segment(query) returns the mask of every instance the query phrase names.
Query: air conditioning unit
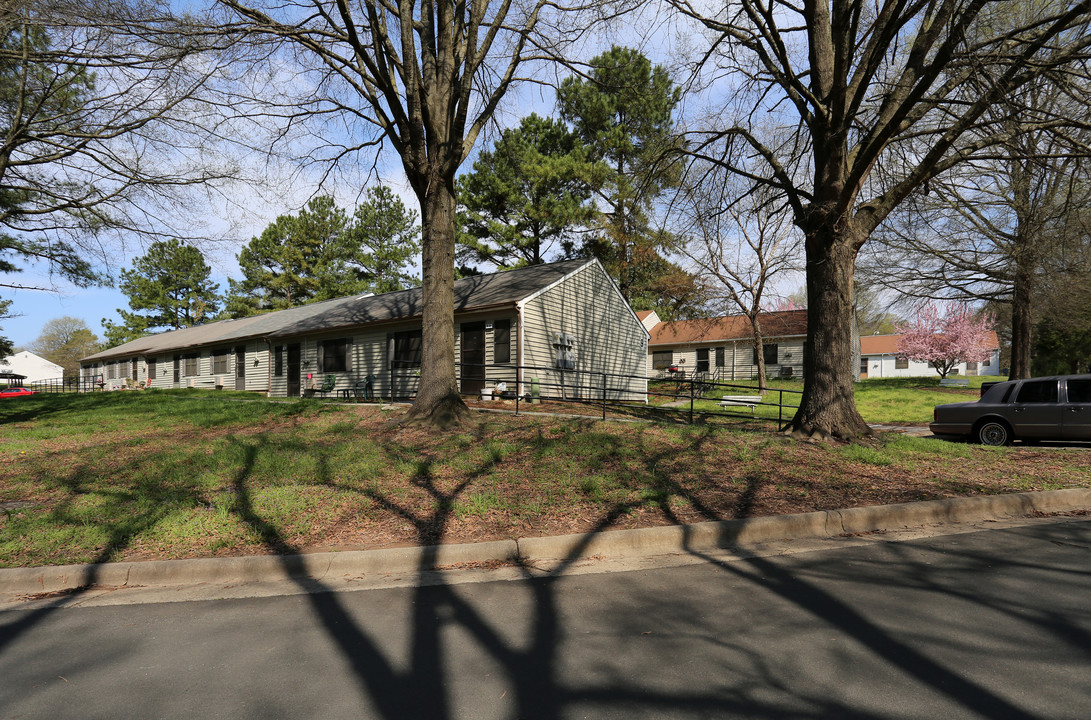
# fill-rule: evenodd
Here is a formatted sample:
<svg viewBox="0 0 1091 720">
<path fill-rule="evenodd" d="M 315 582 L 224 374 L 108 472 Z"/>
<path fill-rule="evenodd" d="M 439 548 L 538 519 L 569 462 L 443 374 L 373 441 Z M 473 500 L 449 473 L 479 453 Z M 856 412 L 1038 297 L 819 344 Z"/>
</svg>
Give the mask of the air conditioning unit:
<svg viewBox="0 0 1091 720">
<path fill-rule="evenodd" d="M 187 387 L 190 388 L 195 388 L 196 384 L 196 382 L 195 378 L 189 378 L 187 381 Z"/>
<path fill-rule="evenodd" d="M 224 378 L 221 376 L 216 376 L 215 379 L 215 385 L 217 389 L 222 389 L 224 385 Z"/>
</svg>

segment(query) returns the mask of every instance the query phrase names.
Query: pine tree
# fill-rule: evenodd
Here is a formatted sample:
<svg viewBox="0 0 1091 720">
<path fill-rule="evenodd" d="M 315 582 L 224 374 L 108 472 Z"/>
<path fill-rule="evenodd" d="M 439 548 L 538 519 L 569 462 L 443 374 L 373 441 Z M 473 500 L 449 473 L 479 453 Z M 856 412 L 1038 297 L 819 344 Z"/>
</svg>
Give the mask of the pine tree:
<svg viewBox="0 0 1091 720">
<path fill-rule="evenodd" d="M 573 255 L 577 249 L 579 231 L 597 216 L 597 211 L 589 201 L 596 178 L 602 175 L 603 165 L 592 162 L 581 140 L 561 122 L 533 114 L 524 118 L 518 127 L 504 131 L 491 150 L 481 153 L 471 172 L 463 175 L 458 184 L 460 234 L 458 260 L 469 263 L 486 262 L 502 268 L 538 264 Z"/>
<path fill-rule="evenodd" d="M 383 293 L 415 285 L 417 280 L 410 274 L 411 259 L 420 251 L 419 228 L 416 217 L 388 187 L 380 186 L 370 189 L 351 217 L 329 197 L 314 198 L 297 215 L 281 215 L 259 236 L 252 239 L 238 256 L 243 280 L 229 280 L 230 290 L 225 302 L 225 314 L 231 317 L 242 317 L 260 312 L 289 308 L 313 302 L 367 292 Z"/>
<path fill-rule="evenodd" d="M 341 256 L 333 261 L 329 287 L 320 291 L 323 297 L 338 297 L 362 292 L 385 293 L 417 286 L 420 282 L 411 272 L 413 258 L 420 253 L 420 227 L 416 212 L 406 208 L 401 199 L 385 186 L 377 186 L 368 189 L 364 201 L 357 206 L 341 246 Z M 350 281 L 342 290 L 338 290 L 333 284 L 339 278 Z"/>
<path fill-rule="evenodd" d="M 681 98 L 681 91 L 671 80 L 665 68 L 654 65 L 638 50 L 617 46 L 592 60 L 588 79 L 569 77 L 558 88 L 558 104 L 562 117 L 569 121 L 590 152 L 590 159 L 604 164 L 606 170 L 594 191 L 605 207 L 603 228 L 585 244 L 585 252 L 598 258 L 615 278 L 623 295 L 638 309 L 665 307 L 684 312 L 686 307 L 700 303 L 697 283 L 667 258 L 676 238 L 651 226 L 649 211 L 662 192 L 679 184 L 682 166 L 677 151 L 683 146 L 674 131 L 673 112 Z"/>
<path fill-rule="evenodd" d="M 211 282 L 211 270 L 200 251 L 177 240 L 153 242 L 145 255 L 134 260 L 132 270 L 122 270 L 119 288 L 129 299 L 130 308 L 134 311 L 151 311 L 146 313 L 117 310 L 123 322 L 119 324 L 103 319 L 108 346 L 113 346 L 158 330 L 188 327 L 210 318 L 219 309 L 218 285 Z"/>
</svg>

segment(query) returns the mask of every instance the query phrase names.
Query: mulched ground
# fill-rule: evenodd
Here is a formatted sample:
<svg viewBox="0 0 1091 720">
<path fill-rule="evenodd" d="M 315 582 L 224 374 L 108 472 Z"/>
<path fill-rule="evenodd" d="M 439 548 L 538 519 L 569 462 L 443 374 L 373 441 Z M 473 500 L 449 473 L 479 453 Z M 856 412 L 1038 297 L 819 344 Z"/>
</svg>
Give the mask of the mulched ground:
<svg viewBox="0 0 1091 720">
<path fill-rule="evenodd" d="M 885 447 L 882 439 L 871 445 L 841 446 L 792 441 L 763 421 L 731 432 L 717 426 L 678 427 L 632 422 L 607 423 L 485 413 L 475 415 L 476 426 L 458 435 L 398 425 L 372 405 L 358 405 L 345 411 L 239 428 L 190 428 L 163 437 L 135 427 L 98 436 L 42 440 L 34 450 L 35 459 L 10 462 L 0 447 L 0 499 L 6 503 L 32 503 L 40 508 L 60 507 L 82 490 L 79 483 L 108 479 L 119 493 L 138 483 L 142 459 L 192 444 L 195 453 L 209 453 L 224 441 L 305 455 L 327 468 L 320 480 L 306 480 L 300 494 L 317 499 L 317 506 L 277 524 L 235 509 L 254 531 L 227 542 L 218 537 L 195 538 L 190 545 L 166 544 L 135 535 L 118 543 L 111 558 L 127 560 L 377 548 L 426 544 L 473 542 L 776 515 L 962 496 L 1086 486 L 1091 475 L 1091 451 L 1025 447 L 999 451 L 964 445 L 956 453 L 932 452 L 929 445 Z M 352 438 L 362 438 L 397 467 L 415 463 L 418 470 L 364 478 L 352 468 Z M 281 481 L 227 474 L 222 487 L 202 492 L 196 509 L 214 513 L 215 493 L 265 490 Z M 524 407 L 520 409 L 588 415 L 588 406 L 577 404 Z M 28 486 L 25 462 L 35 462 L 51 481 Z M 480 404 L 492 410 L 507 409 L 508 401 Z M 104 451 L 88 468 L 88 452 Z M 6 514 L 0 516 L 0 535 L 4 532 Z M 492 457 L 483 448 L 500 447 Z M 24 506 L 3 509 L 18 514 Z"/>
</svg>

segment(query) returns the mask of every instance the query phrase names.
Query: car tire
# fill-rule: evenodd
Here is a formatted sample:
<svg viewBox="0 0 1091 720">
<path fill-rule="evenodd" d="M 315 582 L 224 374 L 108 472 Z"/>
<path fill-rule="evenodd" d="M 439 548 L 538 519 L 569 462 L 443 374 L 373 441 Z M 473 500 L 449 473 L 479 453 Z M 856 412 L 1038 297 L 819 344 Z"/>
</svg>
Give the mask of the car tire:
<svg viewBox="0 0 1091 720">
<path fill-rule="evenodd" d="M 977 426 L 974 434 L 976 441 L 980 444 L 988 446 L 1005 446 L 1011 443 L 1012 439 L 1012 435 L 1010 427 L 1004 422 L 999 420 L 986 420 Z"/>
</svg>

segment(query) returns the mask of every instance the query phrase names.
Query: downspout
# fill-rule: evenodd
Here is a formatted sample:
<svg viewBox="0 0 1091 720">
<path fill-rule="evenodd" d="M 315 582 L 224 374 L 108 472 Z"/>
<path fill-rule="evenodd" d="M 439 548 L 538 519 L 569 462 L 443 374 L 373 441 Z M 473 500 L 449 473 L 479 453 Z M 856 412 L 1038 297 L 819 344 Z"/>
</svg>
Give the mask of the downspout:
<svg viewBox="0 0 1091 720">
<path fill-rule="evenodd" d="M 518 334 L 517 332 L 517 353 L 516 370 L 517 374 L 516 381 L 516 391 L 519 396 L 525 396 L 523 385 L 523 366 L 524 330 L 523 315 L 524 317 L 524 302 L 519 300 L 516 304 Z"/>
<path fill-rule="evenodd" d="M 267 398 L 272 397 L 271 392 L 271 381 L 273 369 L 273 365 L 275 361 L 274 356 L 273 358 L 272 341 L 266 336 L 265 341 L 267 345 L 267 389 L 266 394 Z"/>
</svg>

